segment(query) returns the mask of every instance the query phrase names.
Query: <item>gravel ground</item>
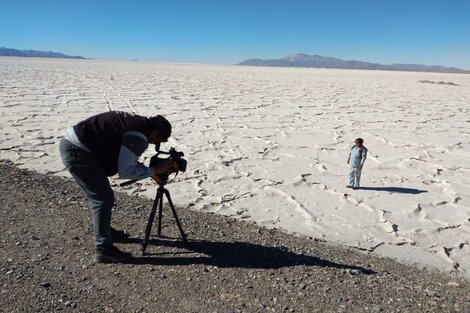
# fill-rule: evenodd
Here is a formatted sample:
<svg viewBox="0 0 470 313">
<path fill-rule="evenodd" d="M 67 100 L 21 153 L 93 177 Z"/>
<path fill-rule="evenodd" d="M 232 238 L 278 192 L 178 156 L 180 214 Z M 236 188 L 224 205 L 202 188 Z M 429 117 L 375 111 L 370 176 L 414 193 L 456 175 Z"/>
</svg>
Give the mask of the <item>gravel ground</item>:
<svg viewBox="0 0 470 313">
<path fill-rule="evenodd" d="M 463 279 L 398 263 L 389 259 L 376 257 L 323 242 L 287 234 L 281 231 L 263 229 L 252 224 L 217 215 L 191 211 L 175 204 L 190 241 L 185 244 L 178 240 L 179 234 L 171 214 L 164 214 L 162 233 L 168 237 L 153 238 L 147 249 L 148 255 L 141 257 L 140 246 L 152 201 L 119 193 L 113 219 L 114 227 L 127 230 L 131 237 L 126 242 L 116 244 L 119 248 L 133 253 L 135 258 L 127 264 L 95 264 L 90 214 L 83 196 L 71 180 L 16 168 L 10 161 L 0 161 L 1 186 L 0 203 L 1 221 L 0 244 L 2 253 L 0 257 L 0 312 L 48 312 L 63 311 L 86 312 L 380 312 L 470 312 L 470 283 Z"/>
</svg>

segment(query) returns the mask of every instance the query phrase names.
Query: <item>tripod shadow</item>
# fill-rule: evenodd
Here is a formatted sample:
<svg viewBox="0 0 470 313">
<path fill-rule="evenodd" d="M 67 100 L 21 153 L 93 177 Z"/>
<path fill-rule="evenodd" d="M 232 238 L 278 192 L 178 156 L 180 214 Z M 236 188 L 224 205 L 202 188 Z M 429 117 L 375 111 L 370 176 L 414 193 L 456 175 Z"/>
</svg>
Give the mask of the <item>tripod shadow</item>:
<svg viewBox="0 0 470 313">
<path fill-rule="evenodd" d="M 360 187 L 357 189 L 362 190 L 363 190 L 384 191 L 394 193 L 414 194 L 418 194 L 427 192 L 427 190 L 423 190 L 411 188 L 395 187 Z"/>
<path fill-rule="evenodd" d="M 158 240 L 159 241 L 152 240 L 150 244 L 156 244 L 167 247 L 184 249 L 183 253 L 177 252 L 171 254 L 180 254 L 185 256 L 162 257 L 168 253 L 133 258 L 128 263 L 135 264 L 170 265 L 168 266 L 181 265 L 202 264 L 216 266 L 222 268 L 245 268 L 276 269 L 301 265 L 311 266 L 328 267 L 342 269 L 360 270 L 364 274 L 375 274 L 375 272 L 365 268 L 352 265 L 337 263 L 311 256 L 290 252 L 284 248 L 272 247 L 243 242 L 223 242 L 201 241 L 189 241 L 186 243 L 180 241 Z M 142 240 L 136 240 L 139 244 Z M 189 254 L 193 254 L 193 256 L 186 256 Z"/>
</svg>

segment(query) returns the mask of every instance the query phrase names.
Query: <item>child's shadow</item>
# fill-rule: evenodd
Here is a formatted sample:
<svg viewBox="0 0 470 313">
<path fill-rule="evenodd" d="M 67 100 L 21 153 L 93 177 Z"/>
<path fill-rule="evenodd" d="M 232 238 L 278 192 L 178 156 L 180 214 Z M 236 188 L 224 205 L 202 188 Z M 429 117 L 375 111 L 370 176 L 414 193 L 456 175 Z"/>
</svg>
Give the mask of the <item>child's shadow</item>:
<svg viewBox="0 0 470 313">
<path fill-rule="evenodd" d="M 417 194 L 424 193 L 428 191 L 426 190 L 422 190 L 413 188 L 395 187 L 360 187 L 357 189 L 361 190 L 365 190 L 384 191 L 394 193 Z"/>
</svg>

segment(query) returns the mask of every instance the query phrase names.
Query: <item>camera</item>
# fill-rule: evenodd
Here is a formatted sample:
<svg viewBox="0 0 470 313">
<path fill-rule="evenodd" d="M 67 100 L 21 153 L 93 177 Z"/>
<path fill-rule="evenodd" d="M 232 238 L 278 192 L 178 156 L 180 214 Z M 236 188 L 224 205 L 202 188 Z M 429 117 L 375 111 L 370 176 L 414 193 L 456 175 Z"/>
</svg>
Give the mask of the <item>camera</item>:
<svg viewBox="0 0 470 313">
<path fill-rule="evenodd" d="M 149 166 L 153 167 L 157 165 L 161 162 L 166 162 L 169 158 L 171 161 L 171 166 L 167 173 L 159 174 L 154 175 L 154 179 L 156 180 L 159 185 L 164 185 L 168 182 L 168 178 L 171 174 L 180 172 L 186 172 L 187 162 L 184 158 L 183 160 L 184 153 L 182 152 L 176 151 L 176 149 L 172 147 L 168 152 L 162 151 L 158 151 L 150 160 Z M 166 154 L 170 156 L 167 158 L 159 158 L 160 154 Z"/>
</svg>

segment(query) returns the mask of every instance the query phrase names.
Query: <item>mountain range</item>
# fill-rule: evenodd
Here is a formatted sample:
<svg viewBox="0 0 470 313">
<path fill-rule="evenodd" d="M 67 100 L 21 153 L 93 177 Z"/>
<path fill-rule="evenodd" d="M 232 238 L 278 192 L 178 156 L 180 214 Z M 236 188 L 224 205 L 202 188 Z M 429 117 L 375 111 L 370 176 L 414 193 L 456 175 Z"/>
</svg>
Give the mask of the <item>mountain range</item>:
<svg viewBox="0 0 470 313">
<path fill-rule="evenodd" d="M 255 66 L 295 67 L 322 68 L 352 69 L 373 70 L 411 71 L 426 72 L 460 73 L 470 73 L 470 71 L 452 67 L 447 67 L 436 65 L 426 66 L 428 65 L 412 64 L 402 64 L 396 63 L 389 65 L 353 60 L 343 60 L 332 57 L 327 57 L 316 55 L 310 55 L 299 53 L 279 59 L 266 59 L 266 60 L 254 58 L 238 63 L 238 65 Z"/>
<path fill-rule="evenodd" d="M 293 55 L 284 57 L 279 59 L 262 59 L 256 58 L 248 59 L 236 65 L 256 66 L 291 67 L 326 68 L 349 69 L 376 70 L 407 71 L 424 72 L 459 73 L 470 73 L 470 70 L 466 70 L 453 67 L 446 67 L 438 65 L 405 64 L 395 63 L 390 65 L 354 60 L 344 60 L 332 57 L 328 57 L 317 55 L 310 55 L 299 53 Z M 86 59 L 85 57 L 79 56 L 72 56 L 61 53 L 49 51 L 25 50 L 21 50 L 10 48 L 0 47 L 0 56 L 25 57 L 55 58 L 78 59 Z"/>
<path fill-rule="evenodd" d="M 56 58 L 79 59 L 86 59 L 85 57 L 79 56 L 71 56 L 60 53 L 49 51 L 24 50 L 19 50 L 10 48 L 0 47 L 0 56 L 26 57 L 31 57 L 52 58 Z"/>
</svg>

